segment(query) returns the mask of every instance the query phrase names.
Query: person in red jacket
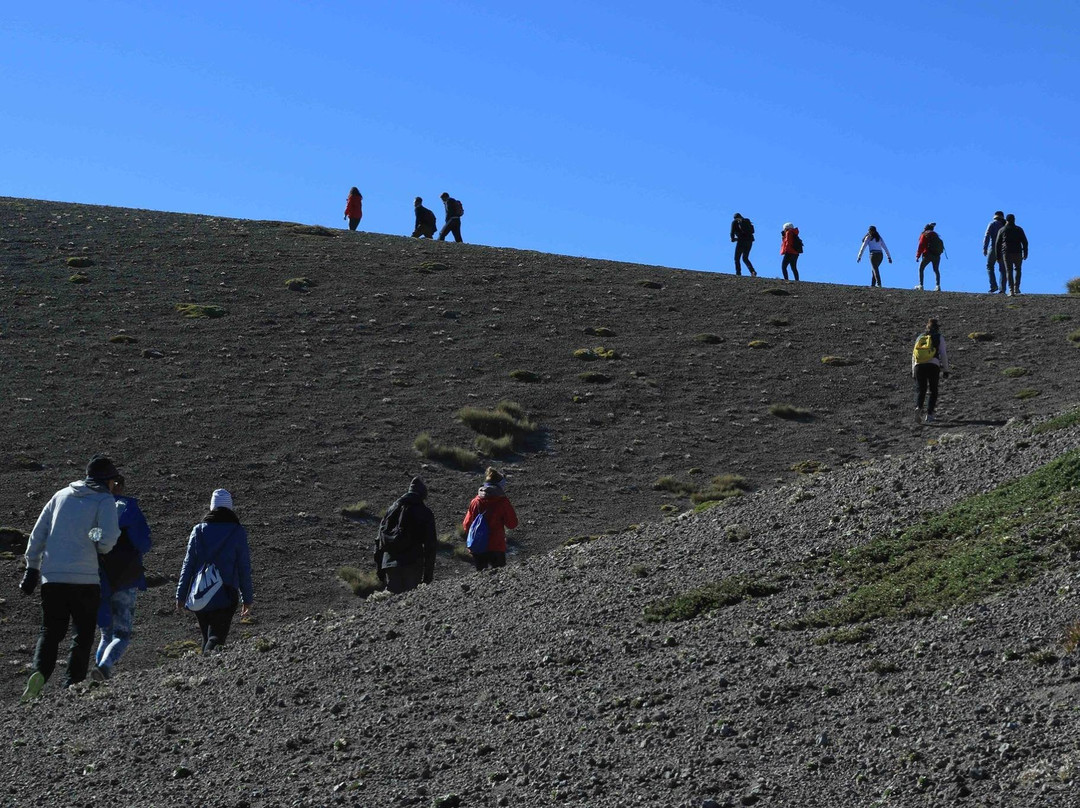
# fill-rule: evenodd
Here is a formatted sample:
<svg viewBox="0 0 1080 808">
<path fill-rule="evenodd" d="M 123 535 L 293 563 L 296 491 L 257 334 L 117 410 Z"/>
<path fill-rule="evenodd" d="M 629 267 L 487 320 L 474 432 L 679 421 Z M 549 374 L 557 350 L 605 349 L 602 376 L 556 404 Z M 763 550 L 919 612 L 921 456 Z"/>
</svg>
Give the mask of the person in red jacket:
<svg viewBox="0 0 1080 808">
<path fill-rule="evenodd" d="M 803 243 L 799 235 L 799 229 L 790 222 L 783 224 L 782 233 L 781 253 L 783 257 L 781 267 L 784 279 L 788 281 L 788 266 L 791 269 L 794 281 L 799 281 L 799 276 L 797 266 L 799 256 L 803 251 Z"/>
<path fill-rule="evenodd" d="M 505 493 L 506 480 L 504 476 L 493 467 L 486 469 L 484 483 L 480 488 L 476 497 L 471 501 L 463 522 L 463 529 L 467 532 L 482 513 L 487 524 L 487 541 L 486 550 L 480 551 L 470 549 L 477 571 L 481 571 L 488 567 L 504 567 L 506 562 L 506 529 L 515 529 L 518 525 L 518 519 L 515 511 Z"/>
<path fill-rule="evenodd" d="M 343 216 L 349 220 L 349 229 L 355 232 L 362 218 L 362 196 L 357 187 L 352 187 L 347 198 L 347 204 Z"/>
</svg>

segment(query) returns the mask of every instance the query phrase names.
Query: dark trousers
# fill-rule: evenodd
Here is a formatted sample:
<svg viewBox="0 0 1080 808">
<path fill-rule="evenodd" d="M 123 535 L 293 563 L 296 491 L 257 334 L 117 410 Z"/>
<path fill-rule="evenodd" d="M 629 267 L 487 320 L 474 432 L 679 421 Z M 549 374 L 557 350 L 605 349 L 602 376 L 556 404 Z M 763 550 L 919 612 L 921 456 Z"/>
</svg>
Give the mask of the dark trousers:
<svg viewBox="0 0 1080 808">
<path fill-rule="evenodd" d="M 781 268 L 784 279 L 788 280 L 788 274 L 787 270 L 790 266 L 795 282 L 799 280 L 797 265 L 799 254 L 795 253 L 784 253 Z"/>
<path fill-rule="evenodd" d="M 94 584 L 46 583 L 41 586 L 42 624 L 35 650 L 33 668 L 44 676 L 47 681 L 55 670 L 59 646 L 67 632 L 70 624 L 74 629 L 70 648 L 65 687 L 86 679 L 96 628 L 96 618 L 100 600 L 100 585 Z"/>
<path fill-rule="evenodd" d="M 935 276 L 935 285 L 940 287 L 940 278 L 939 267 L 941 255 L 933 256 L 928 253 L 924 253 L 919 268 L 919 285 L 923 287 L 924 281 L 924 270 L 928 264 L 932 264 L 933 269 Z"/>
<path fill-rule="evenodd" d="M 1000 268 L 1001 281 L 1000 288 L 1001 293 L 1005 292 L 1007 288 L 1006 283 L 1006 272 L 1004 264 L 1000 261 L 995 251 L 991 249 L 987 256 L 987 268 L 991 293 L 998 292 L 999 288 L 998 282 L 996 276 L 996 270 Z"/>
<path fill-rule="evenodd" d="M 394 594 L 399 594 L 416 588 L 423 582 L 424 568 L 422 564 L 406 564 L 394 567 L 384 567 L 383 571 L 385 575 L 386 586 L 387 590 Z"/>
<path fill-rule="evenodd" d="M 225 644 L 237 606 L 235 604 L 221 609 L 195 611 L 203 642 L 203 653 L 206 654 Z"/>
<path fill-rule="evenodd" d="M 915 399 L 916 407 L 921 410 L 928 391 L 930 397 L 926 403 L 926 413 L 929 415 L 934 413 L 936 406 L 938 395 L 940 371 L 940 366 L 933 363 L 923 363 L 915 366 Z"/>
<path fill-rule="evenodd" d="M 756 277 L 756 273 L 750 261 L 749 255 L 753 245 L 753 241 L 745 241 L 741 240 L 736 242 L 734 257 L 735 271 L 736 275 L 741 275 L 741 266 L 740 261 L 744 262 L 751 275 Z"/>
<path fill-rule="evenodd" d="M 461 222 L 460 217 L 452 217 L 446 221 L 439 233 L 438 240 L 443 241 L 448 234 L 452 233 L 455 241 L 462 242 L 461 231 Z"/>
<path fill-rule="evenodd" d="M 477 571 L 481 571 L 489 567 L 496 568 L 500 568 L 505 567 L 506 561 L 506 556 L 505 552 L 485 552 L 481 553 L 474 553 L 473 558 Z"/>
<path fill-rule="evenodd" d="M 360 218 L 356 218 L 350 217 L 349 220 L 349 228 L 352 232 L 356 230 L 361 220 Z"/>
<path fill-rule="evenodd" d="M 870 261 L 872 269 L 872 279 L 871 286 L 882 286 L 879 268 L 882 263 L 884 256 L 883 251 L 870 251 Z"/>
<path fill-rule="evenodd" d="M 1003 256 L 1002 266 L 1003 276 L 1007 273 L 1008 287 L 1014 294 L 1020 293 L 1021 273 L 1023 258 L 1022 254 L 1007 254 Z M 1004 290 L 1004 278 L 1002 287 Z"/>
</svg>

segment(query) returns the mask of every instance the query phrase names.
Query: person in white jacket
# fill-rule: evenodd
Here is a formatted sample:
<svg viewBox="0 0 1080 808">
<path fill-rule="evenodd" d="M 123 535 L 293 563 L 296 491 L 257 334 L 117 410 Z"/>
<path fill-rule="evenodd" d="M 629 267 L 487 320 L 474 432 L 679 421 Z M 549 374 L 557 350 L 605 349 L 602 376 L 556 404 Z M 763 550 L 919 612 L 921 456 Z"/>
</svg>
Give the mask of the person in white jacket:
<svg viewBox="0 0 1080 808">
<path fill-rule="evenodd" d="M 872 274 L 871 286 L 881 287 L 882 285 L 879 269 L 884 256 L 888 258 L 889 263 L 893 263 L 887 247 L 877 229 L 874 225 L 870 225 L 867 233 L 864 237 L 857 256 L 857 263 L 861 261 L 864 250 L 869 249 Z"/>
<path fill-rule="evenodd" d="M 67 668 L 65 687 L 86 679 L 94 639 L 100 596 L 98 555 L 109 553 L 120 536 L 116 501 L 112 493 L 120 474 L 110 457 L 96 456 L 88 464 L 84 480 L 74 482 L 57 492 L 44 507 L 30 535 L 25 555 L 26 571 L 20 586 L 24 594 L 30 595 L 41 581 L 42 623 L 34 654 L 33 669 L 22 698 L 26 701 L 37 697 L 55 669 L 59 645 L 72 625 L 73 637 Z"/>
</svg>

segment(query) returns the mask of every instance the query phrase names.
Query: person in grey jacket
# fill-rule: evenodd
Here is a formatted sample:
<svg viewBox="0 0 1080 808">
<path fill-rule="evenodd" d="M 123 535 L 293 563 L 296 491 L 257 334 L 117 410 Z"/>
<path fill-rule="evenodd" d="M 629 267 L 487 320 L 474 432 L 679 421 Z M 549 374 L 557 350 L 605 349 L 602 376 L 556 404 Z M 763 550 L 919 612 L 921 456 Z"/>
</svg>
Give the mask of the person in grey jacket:
<svg viewBox="0 0 1080 808">
<path fill-rule="evenodd" d="M 26 701 L 38 697 L 55 668 L 60 643 L 68 631 L 69 625 L 73 626 L 73 636 L 67 668 L 65 687 L 86 679 L 95 631 L 100 595 L 98 555 L 110 552 L 120 535 L 117 508 L 113 493 L 119 473 L 112 459 L 96 455 L 87 466 L 85 480 L 73 482 L 55 494 L 44 507 L 30 535 L 25 555 L 26 570 L 19 588 L 29 596 L 41 581 L 42 623 L 34 654 L 33 669 L 22 698 Z"/>
</svg>

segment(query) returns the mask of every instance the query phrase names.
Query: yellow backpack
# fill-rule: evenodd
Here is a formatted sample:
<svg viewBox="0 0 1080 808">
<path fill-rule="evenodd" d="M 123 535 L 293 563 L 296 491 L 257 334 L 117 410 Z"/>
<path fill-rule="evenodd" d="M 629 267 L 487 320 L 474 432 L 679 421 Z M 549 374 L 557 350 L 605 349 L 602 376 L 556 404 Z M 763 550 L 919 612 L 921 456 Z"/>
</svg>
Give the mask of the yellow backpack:
<svg viewBox="0 0 1080 808">
<path fill-rule="evenodd" d="M 913 348 L 913 360 L 915 364 L 921 364 L 929 362 L 937 356 L 938 352 L 934 339 L 931 334 L 926 333 L 919 336 Z"/>
</svg>

